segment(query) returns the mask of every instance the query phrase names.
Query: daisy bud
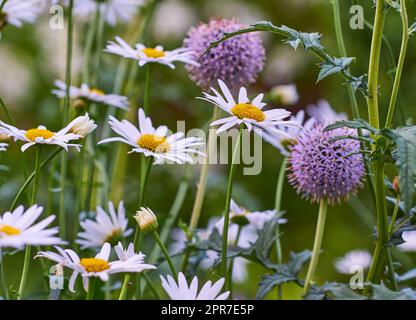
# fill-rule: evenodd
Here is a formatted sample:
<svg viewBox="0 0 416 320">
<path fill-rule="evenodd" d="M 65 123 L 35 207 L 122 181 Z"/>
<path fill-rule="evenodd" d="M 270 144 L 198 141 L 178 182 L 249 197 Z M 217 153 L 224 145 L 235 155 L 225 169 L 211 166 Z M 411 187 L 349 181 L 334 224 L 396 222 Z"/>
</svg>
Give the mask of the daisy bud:
<svg viewBox="0 0 416 320">
<path fill-rule="evenodd" d="M 400 180 L 398 176 L 396 176 L 393 181 L 392 186 L 394 191 L 398 194 L 400 193 Z"/>
<path fill-rule="evenodd" d="M 297 103 L 299 99 L 299 94 L 295 85 L 280 85 L 272 88 L 270 92 L 270 96 L 273 101 L 277 104 L 286 106 L 291 105 L 293 105 Z"/>
<path fill-rule="evenodd" d="M 95 120 L 91 120 L 88 114 L 88 113 L 83 116 L 81 116 L 75 119 L 73 125 L 69 131 L 75 134 L 77 134 L 83 137 L 84 137 L 93 131 L 97 128 L 97 126 L 94 121 Z"/>
<path fill-rule="evenodd" d="M 150 208 L 146 208 L 142 207 L 136 214 L 134 217 L 136 220 L 139 226 L 140 230 L 144 233 L 151 233 L 158 230 L 158 223 L 156 215 L 153 212 Z"/>
<path fill-rule="evenodd" d="M 81 98 L 79 98 L 74 101 L 74 107 L 76 110 L 76 111 L 80 113 L 85 111 L 87 108 L 88 104 L 86 100 Z"/>
</svg>

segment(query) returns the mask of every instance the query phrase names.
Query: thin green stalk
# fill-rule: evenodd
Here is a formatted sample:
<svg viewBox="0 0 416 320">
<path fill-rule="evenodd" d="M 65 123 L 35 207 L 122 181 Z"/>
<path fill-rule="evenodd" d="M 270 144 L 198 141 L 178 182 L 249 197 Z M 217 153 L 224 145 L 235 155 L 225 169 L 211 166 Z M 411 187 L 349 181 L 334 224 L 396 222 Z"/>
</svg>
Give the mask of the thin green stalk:
<svg viewBox="0 0 416 320">
<path fill-rule="evenodd" d="M 333 7 L 334 20 L 335 26 L 335 30 L 337 41 L 339 51 L 341 56 L 346 57 L 347 53 L 344 40 L 341 19 L 339 0 L 331 0 Z M 357 100 L 355 95 L 354 90 L 351 85 L 348 85 L 347 88 L 351 106 L 352 113 L 354 118 L 356 119 L 360 118 L 360 115 Z"/>
<path fill-rule="evenodd" d="M 399 291 L 399 287 L 396 276 L 394 266 L 391 250 L 393 248 L 389 247 L 387 249 L 387 258 L 389 274 L 391 282 L 392 282 L 393 288 L 395 291 Z"/>
<path fill-rule="evenodd" d="M 318 219 L 315 236 L 313 250 L 312 255 L 307 274 L 304 286 L 303 294 L 306 295 L 308 293 L 314 279 L 319 259 L 323 237 L 325 225 L 327 210 L 327 199 L 321 199 L 320 203 Z"/>
<path fill-rule="evenodd" d="M 149 110 L 150 99 L 151 91 L 151 75 L 152 71 L 151 68 L 152 68 L 151 64 L 147 64 L 145 68 L 145 83 L 144 88 L 143 105 L 143 109 L 146 115 L 148 114 Z"/>
<path fill-rule="evenodd" d="M 17 299 L 20 300 L 24 297 L 23 296 L 26 284 L 29 268 L 31 256 L 31 246 L 27 244 L 25 251 L 24 261 L 21 279 L 20 282 Z M 35 174 L 33 187 L 32 192 L 31 201 L 31 205 L 35 205 L 39 185 L 41 164 L 41 154 L 42 146 L 37 146 L 36 158 L 35 163 Z"/>
<path fill-rule="evenodd" d="M 401 200 L 401 196 L 399 194 L 396 198 L 394 209 L 392 215 L 390 224 L 388 230 L 389 237 L 391 237 L 393 232 L 393 229 L 395 225 L 397 218 L 399 209 L 399 205 Z"/>
<path fill-rule="evenodd" d="M 147 285 L 148 285 L 153 294 L 157 300 L 161 300 L 161 298 L 157 290 L 154 286 L 152 281 L 149 277 L 145 272 L 141 273 L 141 274 L 145 280 Z"/>
<path fill-rule="evenodd" d="M 17 203 L 22 195 L 26 190 L 35 177 L 36 175 L 36 171 L 33 171 L 26 180 L 22 186 L 17 193 L 9 209 L 9 211 L 13 211 L 16 207 Z M 43 161 L 40 165 L 40 169 L 44 168 L 48 163 L 60 153 L 63 149 L 59 147 L 52 153 L 51 153 L 49 157 Z"/>
<path fill-rule="evenodd" d="M 160 238 L 159 234 L 157 231 L 153 231 L 153 236 L 156 242 L 159 246 L 167 261 L 173 275 L 176 280 L 178 277 L 178 276 L 173 263 L 171 259 L 168 251 L 166 248 L 166 247 Z"/>
<path fill-rule="evenodd" d="M 0 106 L 1 106 L 3 110 L 6 115 L 8 121 L 11 125 L 15 126 L 15 122 L 13 117 L 7 107 L 2 99 L 0 97 Z"/>
<path fill-rule="evenodd" d="M 9 295 L 6 281 L 4 267 L 4 254 L 2 250 L 0 248 L 0 277 L 1 285 L 3 293 L 3 296 L 5 300 L 9 300 Z"/>
<path fill-rule="evenodd" d="M 82 82 L 88 84 L 90 79 L 90 63 L 91 63 L 90 59 L 93 47 L 94 40 L 98 26 L 99 19 L 100 15 L 99 7 L 99 3 L 97 3 L 97 7 L 94 18 L 90 23 L 87 33 L 85 46 L 84 51 L 83 60 L 84 62 L 82 76 Z"/>
<path fill-rule="evenodd" d="M 234 264 L 234 258 L 232 258 L 229 264 L 228 273 L 228 278 L 232 280 Z M 242 228 L 240 225 L 238 228 L 237 235 L 235 240 L 234 245 L 237 246 L 240 238 Z M 229 299 L 232 300 L 233 300 L 233 287 L 232 282 L 231 280 L 229 291 L 230 289 L 230 294 Z"/>
<path fill-rule="evenodd" d="M 240 154 L 240 149 L 243 131 L 243 125 L 241 125 L 238 139 L 234 149 L 232 157 L 232 161 L 230 165 L 229 175 L 227 189 L 225 205 L 224 212 L 224 220 L 222 245 L 221 264 L 222 275 L 226 278 L 226 290 L 229 290 L 231 286 L 231 280 L 227 272 L 227 257 L 228 237 L 229 221 L 230 207 L 233 188 L 233 185 L 237 167 L 236 162 Z"/>
<path fill-rule="evenodd" d="M 389 106 L 385 127 L 389 127 L 392 125 L 395 108 L 401 80 L 404 63 L 406 55 L 409 38 L 409 27 L 407 11 L 406 6 L 406 0 L 400 0 L 400 12 L 402 23 L 402 41 L 399 58 L 397 65 L 396 74 L 394 82 L 390 101 Z"/>
<path fill-rule="evenodd" d="M 379 110 L 378 101 L 378 95 L 380 60 L 380 56 L 382 44 L 384 23 L 385 19 L 384 6 L 385 5 L 384 1 L 376 1 L 376 8 L 372 41 L 371 45 L 369 66 L 368 77 L 368 85 L 369 95 L 367 99 L 369 121 L 370 125 L 371 125 L 377 129 L 380 128 Z"/>
<path fill-rule="evenodd" d="M 287 162 L 286 156 L 282 161 L 280 168 L 276 187 L 275 198 L 275 206 L 276 214 L 280 214 L 283 190 L 283 185 L 284 185 Z M 276 225 L 276 239 L 275 243 L 277 260 L 278 264 L 282 264 L 282 250 L 280 230 L 280 225 L 278 222 Z M 278 295 L 278 299 L 281 300 L 282 298 L 282 288 L 280 284 L 277 288 Z"/>
<path fill-rule="evenodd" d="M 84 176 L 83 177 L 84 168 L 85 150 L 84 145 L 80 152 L 80 154 L 77 160 L 76 179 L 76 181 L 80 183 L 80 185 L 76 193 L 77 197 L 76 199 L 75 208 L 73 216 L 74 217 L 73 226 L 73 241 L 75 244 L 75 239 L 76 239 L 79 227 L 79 216 L 81 209 L 82 211 L 83 195 L 82 191 L 83 189 L 83 184 Z"/>
<path fill-rule="evenodd" d="M 376 245 L 373 256 L 373 259 L 368 273 L 367 282 L 375 284 L 379 282 L 384 266 L 386 255 L 386 244 L 388 241 L 387 212 L 387 208 L 385 199 L 386 194 L 384 182 L 384 163 L 376 163 L 374 166 L 374 180 L 376 200 L 377 222 L 377 234 Z M 369 287 L 364 288 L 364 294 L 368 294 Z"/>
<path fill-rule="evenodd" d="M 90 277 L 89 280 L 88 290 L 86 300 L 94 300 L 95 286 L 96 282 L 96 278 L 94 277 Z"/>
</svg>

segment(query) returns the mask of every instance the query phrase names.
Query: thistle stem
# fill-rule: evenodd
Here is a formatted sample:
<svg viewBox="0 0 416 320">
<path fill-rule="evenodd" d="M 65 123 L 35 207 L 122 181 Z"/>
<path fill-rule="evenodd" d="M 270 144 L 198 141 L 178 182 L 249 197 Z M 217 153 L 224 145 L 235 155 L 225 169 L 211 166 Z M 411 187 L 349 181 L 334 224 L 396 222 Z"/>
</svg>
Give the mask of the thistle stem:
<svg viewBox="0 0 416 320">
<path fill-rule="evenodd" d="M 20 300 L 24 297 L 23 296 L 26 284 L 29 269 L 31 254 L 31 246 L 27 244 L 25 251 L 24 262 L 23 267 L 22 274 L 19 287 L 17 299 Z M 33 187 L 31 199 L 31 205 L 35 205 L 39 184 L 40 173 L 41 165 L 41 154 L 42 146 L 38 145 L 37 147 L 35 165 L 35 174 Z"/>
<path fill-rule="evenodd" d="M 303 294 L 306 295 L 309 291 L 313 280 L 315 276 L 320 254 L 323 237 L 325 225 L 327 210 L 327 199 L 321 199 L 320 203 L 318 219 L 315 236 L 313 250 L 312 255 L 307 274 L 304 286 Z"/>
<path fill-rule="evenodd" d="M 402 23 L 402 40 L 399 58 L 397 65 L 395 78 L 391 95 L 389 106 L 388 113 L 385 125 L 386 128 L 391 127 L 393 120 L 394 113 L 400 85 L 404 63 L 407 51 L 408 44 L 409 38 L 409 31 L 408 18 L 406 6 L 406 0 L 400 0 L 400 12 Z"/>
<path fill-rule="evenodd" d="M 243 129 L 243 125 L 240 125 L 240 130 L 238 139 L 235 145 L 232 157 L 232 161 L 230 165 L 229 175 L 227 189 L 225 205 L 224 212 L 224 220 L 222 246 L 221 264 L 222 274 L 225 278 L 226 285 L 226 289 L 229 290 L 231 286 L 231 280 L 227 271 L 227 255 L 228 237 L 229 221 L 230 207 L 233 188 L 234 179 L 236 174 L 236 161 L 240 154 L 240 149 L 242 137 Z"/>
<path fill-rule="evenodd" d="M 163 253 L 167 261 L 173 275 L 176 280 L 178 277 L 178 276 L 173 263 L 166 248 L 166 247 L 160 238 L 159 233 L 156 231 L 153 232 L 153 237 Z"/>
<path fill-rule="evenodd" d="M 287 162 L 286 156 L 282 161 L 280 168 L 276 187 L 275 198 L 275 208 L 276 214 L 280 215 L 283 189 L 283 185 L 284 185 Z M 276 239 L 275 243 L 277 260 L 278 264 L 282 264 L 282 249 L 280 233 L 280 225 L 281 224 L 277 223 L 276 228 Z M 278 299 L 281 300 L 282 298 L 282 289 L 281 285 L 277 286 Z"/>
</svg>

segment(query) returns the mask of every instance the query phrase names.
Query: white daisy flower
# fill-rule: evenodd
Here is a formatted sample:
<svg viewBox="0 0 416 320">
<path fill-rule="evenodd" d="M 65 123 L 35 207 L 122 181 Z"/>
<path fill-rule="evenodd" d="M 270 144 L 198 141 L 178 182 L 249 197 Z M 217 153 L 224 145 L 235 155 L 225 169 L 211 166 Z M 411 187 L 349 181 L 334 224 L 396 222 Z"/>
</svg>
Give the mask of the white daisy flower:
<svg viewBox="0 0 416 320">
<path fill-rule="evenodd" d="M 360 268 L 367 269 L 370 265 L 372 260 L 372 256 L 368 251 L 362 250 L 354 250 L 347 253 L 344 257 L 336 259 L 335 263 L 335 267 L 338 272 L 344 274 L 349 274 L 357 271 L 354 269 L 358 267 Z"/>
<path fill-rule="evenodd" d="M 296 104 L 299 100 L 299 93 L 298 93 L 296 85 L 290 84 L 288 85 L 279 85 L 272 88 L 270 92 L 271 96 L 273 99 L 278 101 L 278 103 L 287 106 Z"/>
<path fill-rule="evenodd" d="M 401 244 L 398 246 L 397 247 L 400 251 L 407 252 L 416 252 L 416 231 L 405 231 L 404 233 L 403 231 L 402 237 L 405 242 L 406 243 Z"/>
<path fill-rule="evenodd" d="M 319 101 L 318 101 L 317 105 L 311 105 L 307 106 L 307 112 L 309 116 L 326 125 L 328 125 L 338 121 L 347 120 L 349 119 L 345 113 L 338 113 L 335 111 L 333 109 L 330 105 L 326 100 L 321 100 Z"/>
<path fill-rule="evenodd" d="M 172 277 L 168 275 L 166 279 L 162 276 L 160 276 L 162 284 L 162 286 L 171 299 L 172 300 L 226 300 L 229 295 L 228 291 L 224 293 L 220 294 L 220 292 L 225 282 L 224 278 L 222 278 L 213 284 L 211 281 L 206 282 L 198 294 L 198 278 L 195 276 L 189 286 L 185 277 L 181 271 L 178 275 L 178 283 Z"/>
<path fill-rule="evenodd" d="M 70 86 L 69 95 L 71 99 L 79 99 L 86 100 L 90 102 L 103 104 L 111 106 L 125 110 L 128 110 L 129 106 L 129 102 L 127 97 L 115 94 L 105 94 L 102 90 L 94 88 L 90 88 L 87 84 L 82 84 L 80 88 L 74 86 Z M 55 86 L 58 87 L 51 92 L 59 98 L 66 98 L 66 84 L 59 80 L 55 80 Z"/>
<path fill-rule="evenodd" d="M 37 223 L 34 222 L 39 218 L 43 211 L 43 207 L 36 205 L 34 205 L 25 211 L 23 206 L 20 206 L 13 211 L 4 213 L 0 218 L 0 248 L 5 247 L 11 247 L 19 249 L 27 245 L 43 245 L 45 246 L 61 244 L 66 244 L 60 238 L 55 236 L 58 232 L 58 228 L 54 227 L 49 229 L 45 229 L 52 223 L 56 216 L 52 215 Z"/>
<path fill-rule="evenodd" d="M 108 0 L 104 1 L 100 0 L 75 0 L 74 5 L 74 15 L 84 18 L 88 17 L 96 12 L 98 7 L 101 15 L 107 23 L 113 26 L 119 22 L 128 22 L 137 14 L 138 8 L 144 4 L 144 0 Z"/>
<path fill-rule="evenodd" d="M 284 131 L 280 129 L 283 127 L 300 127 L 296 121 L 284 121 L 283 119 L 289 117 L 291 113 L 284 109 L 276 109 L 265 111 L 261 111 L 266 104 L 262 102 L 264 95 L 260 94 L 250 102 L 247 95 L 247 91 L 244 87 L 240 88 L 239 93 L 238 102 L 236 102 L 226 84 L 222 81 L 218 80 L 223 96 L 215 89 L 211 88 L 214 95 L 203 93 L 204 97 L 202 99 L 207 101 L 215 105 L 231 115 L 231 117 L 223 118 L 213 122 L 211 126 L 221 125 L 217 130 L 217 134 L 227 130 L 237 125 L 244 124 L 251 132 L 252 128 L 258 134 L 262 135 L 264 131 L 277 135 L 281 135 L 287 137 L 291 137 Z"/>
<path fill-rule="evenodd" d="M 57 132 L 53 132 L 49 130 L 44 126 L 39 126 L 35 128 L 27 130 L 22 130 L 17 128 L 13 126 L 0 121 L 0 129 L 3 129 L 6 134 L 10 137 L 13 137 L 14 141 L 19 140 L 25 142 L 21 148 L 22 153 L 23 152 L 33 145 L 39 144 L 56 145 L 64 148 L 67 152 L 69 147 L 73 147 L 79 152 L 81 145 L 77 144 L 72 144 L 68 142 L 72 140 L 77 140 L 83 138 L 80 134 L 76 134 L 71 132 L 75 124 L 77 124 L 79 120 L 80 122 L 79 117 L 72 121 L 69 125 Z"/>
<path fill-rule="evenodd" d="M 111 246 L 109 243 L 105 243 L 102 247 L 100 252 L 93 258 L 80 258 L 72 249 L 63 249 L 59 247 L 54 248 L 59 252 L 57 253 L 49 251 L 43 252 L 39 252 L 34 258 L 46 258 L 74 271 L 73 272 L 69 281 L 69 291 L 74 292 L 74 287 L 78 275 L 82 276 L 84 290 L 88 292 L 89 278 L 92 277 L 97 277 L 106 282 L 111 274 L 122 273 L 137 273 L 151 269 L 156 269 L 155 266 L 143 263 L 142 255 L 134 255 L 123 261 L 121 260 L 109 261 L 111 250 Z"/>
<path fill-rule="evenodd" d="M 6 151 L 8 146 L 8 144 L 6 143 L 0 143 L 0 151 Z"/>
<path fill-rule="evenodd" d="M 116 37 L 116 42 L 110 41 L 104 51 L 110 53 L 118 55 L 127 58 L 133 59 L 138 61 L 138 65 L 141 67 L 148 63 L 159 63 L 168 66 L 173 69 L 175 69 L 174 62 L 181 62 L 188 64 L 199 65 L 196 61 L 194 52 L 184 48 L 180 48 L 170 51 L 166 51 L 163 47 L 159 45 L 153 48 L 151 47 L 147 47 L 140 43 L 136 44 L 134 48 L 133 48 L 120 37 Z"/>
<path fill-rule="evenodd" d="M 305 121 L 305 112 L 302 110 L 295 115 L 291 116 L 290 120 L 298 123 L 300 127 L 285 127 L 283 126 L 279 127 L 279 130 L 285 131 L 290 138 L 286 136 L 278 135 L 274 135 L 270 133 L 266 132 L 263 133 L 263 138 L 269 143 L 280 151 L 283 156 L 289 156 L 290 152 L 289 147 L 296 143 L 297 139 L 304 130 L 308 130 L 313 127 L 316 120 L 313 117 Z"/>
<path fill-rule="evenodd" d="M 13 25 L 17 27 L 22 27 L 24 23 L 34 23 L 38 16 L 41 14 L 44 7 L 44 0 L 8 0 L 5 4 L 0 14 L 0 30 L 7 24 Z"/>
<path fill-rule="evenodd" d="M 147 157 L 153 157 L 155 160 L 155 164 L 160 164 L 166 161 L 171 161 L 178 164 L 189 163 L 193 163 L 194 161 L 190 154 L 197 154 L 206 156 L 201 152 L 193 147 L 203 146 L 202 139 L 194 137 L 183 138 L 184 134 L 180 132 L 167 136 L 168 128 L 165 126 L 153 127 L 151 119 L 147 117 L 142 109 L 139 109 L 138 114 L 139 129 L 126 120 L 119 121 L 110 115 L 109 122 L 111 128 L 121 137 L 115 137 L 102 140 L 98 144 L 113 142 L 122 142 L 134 147 L 130 152 L 135 152 L 142 153 Z"/>
<path fill-rule="evenodd" d="M 115 243 L 120 238 L 125 238 L 132 234 L 133 229 L 128 229 L 128 219 L 126 218 L 125 209 L 123 202 L 119 203 L 117 214 L 112 202 L 108 203 L 109 214 L 100 207 L 97 207 L 96 221 L 87 219 L 79 223 L 83 229 L 83 231 L 79 233 L 76 243 L 80 244 L 82 249 L 88 248 L 101 247 L 105 242 Z"/>
</svg>

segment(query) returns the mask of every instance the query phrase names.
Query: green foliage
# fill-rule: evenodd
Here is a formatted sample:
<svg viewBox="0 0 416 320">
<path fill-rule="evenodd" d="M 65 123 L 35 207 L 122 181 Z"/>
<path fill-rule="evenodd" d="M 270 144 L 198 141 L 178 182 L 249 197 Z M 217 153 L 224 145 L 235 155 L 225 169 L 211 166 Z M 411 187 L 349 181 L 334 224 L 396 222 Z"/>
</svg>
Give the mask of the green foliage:
<svg viewBox="0 0 416 320">
<path fill-rule="evenodd" d="M 348 85 L 351 85 L 354 89 L 362 92 L 366 95 L 368 95 L 368 87 L 365 74 L 357 77 L 350 74 L 348 67 L 355 58 L 345 57 L 337 58 L 328 53 L 320 42 L 321 34 L 317 33 L 309 33 L 301 32 L 286 26 L 276 26 L 272 23 L 268 21 L 261 21 L 255 23 L 244 29 L 229 33 L 225 33 L 223 37 L 209 46 L 203 54 L 207 53 L 211 48 L 216 46 L 222 42 L 228 39 L 245 33 L 262 31 L 274 33 L 284 37 L 284 42 L 292 47 L 296 50 L 301 46 L 307 51 L 313 52 L 316 55 L 323 61 L 320 65 L 320 70 L 318 78 L 318 81 L 322 80 L 330 75 L 340 73 L 346 80 Z"/>
</svg>

